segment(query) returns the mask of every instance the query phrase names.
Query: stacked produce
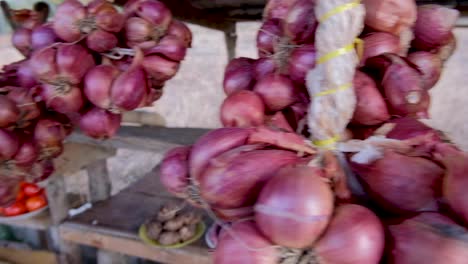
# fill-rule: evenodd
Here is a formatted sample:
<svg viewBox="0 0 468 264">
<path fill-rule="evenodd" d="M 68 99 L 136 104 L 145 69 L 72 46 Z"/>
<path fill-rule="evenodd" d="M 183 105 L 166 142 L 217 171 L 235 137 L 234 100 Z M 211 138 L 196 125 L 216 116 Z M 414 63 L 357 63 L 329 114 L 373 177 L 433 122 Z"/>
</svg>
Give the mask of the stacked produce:
<svg viewBox="0 0 468 264">
<path fill-rule="evenodd" d="M 0 207 L 0 215 L 5 217 L 9 217 L 16 216 L 24 214 L 31 213 L 47 206 L 48 202 L 47 202 L 45 190 L 35 184 L 26 182 L 21 182 L 18 193 L 15 199 L 15 202 L 5 207 Z"/>
<path fill-rule="evenodd" d="M 35 182 L 45 180 L 53 171 L 53 160 L 63 152 L 63 142 L 75 127 L 79 126 L 84 134 L 97 139 L 104 139 L 114 136 L 120 126 L 123 112 L 150 105 L 161 97 L 165 82 L 174 77 L 191 44 L 192 35 L 187 26 L 173 18 L 170 11 L 158 0 L 141 0 L 129 1 L 122 11 L 108 1 L 93 0 L 87 6 L 76 0 L 67 0 L 58 6 L 53 21 L 47 22 L 37 11 L 23 10 L 14 14 L 24 14 L 20 26 L 13 34 L 12 43 L 25 56 L 23 60 L 4 66 L 0 76 L 0 175 L 4 178 L 1 182 L 1 206 L 14 201 L 19 181 L 24 179 Z"/>
<path fill-rule="evenodd" d="M 215 248 L 214 263 L 304 264 L 319 263 L 467 263 L 468 210 L 463 193 L 468 182 L 468 156 L 447 140 L 442 133 L 424 124 L 419 119 L 427 118 L 430 101 L 429 90 L 439 81 L 443 65 L 455 50 L 455 40 L 452 31 L 458 15 L 458 11 L 435 5 L 416 6 L 415 1 L 376 0 L 356 1 L 334 0 L 270 0 L 265 8 L 264 19 L 257 40 L 259 59 L 239 58 L 232 60 L 226 68 L 224 86 L 227 97 L 221 107 L 221 121 L 225 127 L 205 134 L 194 145 L 176 148 L 168 152 L 161 165 L 161 181 L 168 191 L 198 207 L 204 208 L 223 228 L 218 238 L 215 228 L 209 234 L 209 241 Z"/>
</svg>

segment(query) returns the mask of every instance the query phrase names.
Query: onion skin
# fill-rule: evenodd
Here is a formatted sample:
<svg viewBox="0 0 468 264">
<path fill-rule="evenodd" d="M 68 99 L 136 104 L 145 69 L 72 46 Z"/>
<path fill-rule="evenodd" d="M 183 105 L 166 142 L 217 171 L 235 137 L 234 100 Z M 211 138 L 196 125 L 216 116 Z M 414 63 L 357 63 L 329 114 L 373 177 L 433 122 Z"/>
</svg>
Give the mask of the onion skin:
<svg viewBox="0 0 468 264">
<path fill-rule="evenodd" d="M 228 209 L 245 207 L 253 205 L 265 182 L 280 168 L 289 164 L 295 163 L 298 159 L 296 153 L 280 150 L 262 150 L 244 151 L 242 147 L 239 149 L 231 150 L 211 160 L 200 179 L 200 192 L 205 201 L 215 207 Z M 231 177 L 235 175 L 238 177 Z"/>
<path fill-rule="evenodd" d="M 185 44 L 182 40 L 175 36 L 170 35 L 166 35 L 161 39 L 157 45 L 145 52 L 146 55 L 151 54 L 156 54 L 161 55 L 166 58 L 173 61 L 178 62 L 182 61 L 185 58 L 187 49 Z"/>
<path fill-rule="evenodd" d="M 428 135 L 432 138 L 437 142 L 442 140 L 439 133 L 435 130 L 414 118 L 410 117 L 402 117 L 404 118 L 393 119 L 388 123 L 394 124 L 393 129 L 389 131 L 386 135 L 387 138 L 402 140 L 404 140 L 420 136 Z"/>
<path fill-rule="evenodd" d="M 66 128 L 57 120 L 50 118 L 45 118 L 39 120 L 36 124 L 34 131 L 34 140 L 37 145 L 42 148 L 55 147 L 61 145 L 62 141 L 66 138 L 67 134 Z"/>
<path fill-rule="evenodd" d="M 268 1 L 265 7 L 263 16 L 265 20 L 268 19 L 277 19 L 284 20 L 286 17 L 290 8 L 297 1 L 295 0 L 268 0 Z"/>
<path fill-rule="evenodd" d="M 38 84 L 33 72 L 29 64 L 29 60 L 27 61 L 22 61 L 17 71 L 17 75 L 19 83 L 20 86 L 26 88 L 31 88 L 37 85 Z"/>
<path fill-rule="evenodd" d="M 385 243 L 384 228 L 378 217 L 370 210 L 362 206 L 354 204 L 339 205 L 335 210 L 335 213 L 323 236 L 315 243 L 313 248 L 314 252 L 318 257 L 321 263 L 348 264 L 360 263 L 361 264 L 373 264 L 378 263 L 382 257 Z"/>
<path fill-rule="evenodd" d="M 287 71 L 291 79 L 295 82 L 300 84 L 304 84 L 307 72 L 315 68 L 316 64 L 316 57 L 317 53 L 314 45 L 304 45 L 304 46 L 294 49 L 291 53 L 289 58 Z"/>
<path fill-rule="evenodd" d="M 442 61 L 444 63 L 452 56 L 455 51 L 457 47 L 457 42 L 453 32 L 452 32 L 449 38 L 448 43 L 438 48 L 434 51 L 439 57 Z"/>
<path fill-rule="evenodd" d="M 86 9 L 83 4 L 76 0 L 67 0 L 60 4 L 57 8 L 54 18 L 53 28 L 56 34 L 62 39 L 68 42 L 73 42 L 79 40 L 81 36 L 81 32 L 79 26 L 76 25 L 76 22 L 85 18 L 86 18 Z"/>
<path fill-rule="evenodd" d="M 53 29 L 51 24 L 45 24 L 40 26 L 39 26 L 34 29 L 31 34 L 31 46 L 33 50 L 37 50 L 48 46 L 54 44 L 52 43 L 58 42 L 58 38 L 55 33 Z"/>
<path fill-rule="evenodd" d="M 258 82 L 254 87 L 254 91 L 259 94 L 262 98 L 266 106 L 267 110 L 272 111 L 279 111 L 291 105 L 297 100 L 296 95 L 297 92 L 293 82 L 290 79 L 283 75 L 269 75 L 263 79 Z"/>
<path fill-rule="evenodd" d="M 368 194 L 377 205 L 386 212 L 401 214 L 418 212 L 437 209 L 437 204 L 436 199 L 440 197 L 441 191 L 442 177 L 444 173 L 443 169 L 435 163 L 425 158 L 407 156 L 390 151 L 386 151 L 382 158 L 369 165 L 364 165 L 355 163 L 351 163 L 353 170 L 359 175 Z"/>
<path fill-rule="evenodd" d="M 224 75 L 223 86 L 225 94 L 229 95 L 235 92 L 243 90 L 251 90 L 255 82 L 255 78 L 253 70 L 254 64 L 254 60 L 247 58 L 242 57 L 231 60 L 226 67 Z"/>
<path fill-rule="evenodd" d="M 142 1 L 136 10 L 137 15 L 148 21 L 153 24 L 160 27 L 165 30 L 168 28 L 172 20 L 172 15 L 170 11 L 162 2 L 154 0 L 149 1 Z"/>
<path fill-rule="evenodd" d="M 271 128 L 264 126 L 261 126 L 254 128 L 249 137 L 248 143 L 253 144 L 267 144 L 275 146 L 280 148 L 294 151 L 300 153 L 315 154 L 316 150 L 308 143 L 307 139 L 293 132 L 283 131 L 280 129 L 275 128 Z"/>
<path fill-rule="evenodd" d="M 458 10 L 453 9 L 438 5 L 426 5 L 418 7 L 418 15 L 416 23 L 414 27 L 414 34 L 415 38 L 413 41 L 412 45 L 419 50 L 429 51 L 432 49 L 439 47 L 448 43 L 450 39 L 451 33 L 460 14 Z"/>
<path fill-rule="evenodd" d="M 463 227 L 458 225 L 448 218 L 437 213 L 423 213 L 415 217 L 406 220 L 398 224 L 389 225 L 388 228 L 392 242 L 388 244 L 389 259 L 388 263 L 408 264 L 417 263 L 446 264 L 445 263 L 461 264 L 465 263 L 468 258 L 468 240 L 467 230 Z"/>
<path fill-rule="evenodd" d="M 56 61 L 57 67 L 61 76 L 67 79 L 69 83 L 73 84 L 77 84 L 81 83 L 82 79 L 89 69 L 95 66 L 94 60 L 91 54 L 83 47 L 79 45 L 65 45 L 58 46 Z"/>
<path fill-rule="evenodd" d="M 224 101 L 221 107 L 221 121 L 224 127 L 248 127 L 257 126 L 263 124 L 265 117 L 264 113 L 265 111 L 265 106 L 260 96 L 255 93 L 251 91 L 239 91 L 229 95 Z"/>
<path fill-rule="evenodd" d="M 83 91 L 89 101 L 95 105 L 103 109 L 111 109 L 112 103 L 110 96 L 113 82 L 117 76 L 119 76 L 120 72 L 117 68 L 111 65 L 99 65 L 89 70 L 84 79 L 84 87 Z"/>
<path fill-rule="evenodd" d="M 52 159 L 44 159 L 39 162 L 35 163 L 32 169 L 31 174 L 32 180 L 34 183 L 38 183 L 43 181 L 50 177 L 55 170 L 54 164 Z"/>
<path fill-rule="evenodd" d="M 443 63 L 439 56 L 435 54 L 428 52 L 422 51 L 418 51 L 408 55 L 408 60 L 417 66 L 417 67 L 421 73 L 423 83 L 423 87 L 428 90 L 435 86 L 439 80 L 442 72 Z"/>
<path fill-rule="evenodd" d="M 190 175 L 195 181 L 197 183 L 202 173 L 211 160 L 222 153 L 245 144 L 251 132 L 251 129 L 239 128 L 221 128 L 209 132 L 199 138 L 192 148 L 189 159 L 190 169 Z"/>
<path fill-rule="evenodd" d="M 324 231 L 329 222 L 331 216 L 333 212 L 333 204 L 334 200 L 332 191 L 323 178 L 323 172 L 317 168 L 302 166 L 286 167 L 277 172 L 267 183 L 262 190 L 255 206 L 255 220 L 263 234 L 275 243 L 284 246 L 294 248 L 305 248 L 311 246 Z"/>
<path fill-rule="evenodd" d="M 357 103 L 352 122 L 357 124 L 366 125 L 376 125 L 386 121 L 391 118 L 390 117 L 385 101 L 380 93 L 374 80 L 364 73 L 360 71 L 356 71 L 355 76 L 353 82 L 354 88 L 356 93 Z"/>
<path fill-rule="evenodd" d="M 54 77 L 58 75 L 58 70 L 57 66 L 55 62 L 57 50 L 55 48 L 51 48 L 47 47 L 34 52 L 29 62 L 30 67 L 36 78 L 40 81 L 45 80 L 49 80 Z"/>
<path fill-rule="evenodd" d="M 29 29 L 24 28 L 20 28 L 14 32 L 12 36 L 12 43 L 17 50 L 23 55 L 27 57 L 31 54 L 32 48 L 32 44 L 31 35 L 32 31 Z"/>
<path fill-rule="evenodd" d="M 278 45 L 283 34 L 281 25 L 281 21 L 277 19 L 272 19 L 264 22 L 261 28 L 259 29 L 256 41 L 257 41 L 257 46 L 260 58 L 268 56 L 274 54 L 278 48 Z"/>
<path fill-rule="evenodd" d="M 15 103 L 10 100 L 7 96 L 1 95 L 0 96 L 0 128 L 3 128 L 8 127 L 16 123 L 20 116 L 20 112 Z"/>
<path fill-rule="evenodd" d="M 374 29 L 380 31 L 391 33 L 397 36 L 405 30 L 412 27 L 416 21 L 417 15 L 417 7 L 415 1 L 399 0 L 362 0 L 366 10 L 365 24 Z"/>
<path fill-rule="evenodd" d="M 79 124 L 81 129 L 84 133 L 90 137 L 98 139 L 107 139 L 113 137 L 119 129 L 123 117 L 119 114 L 112 113 L 103 109 L 93 108 L 81 116 Z"/>
<path fill-rule="evenodd" d="M 2 181 L 0 183 L 0 206 L 5 207 L 15 202 L 16 201 L 17 193 L 19 192 L 20 188 L 19 189 L 20 183 L 20 179 L 17 179 L 9 177 L 2 177 Z M 0 176 L 4 176 L 5 175 L 0 175 Z"/>
<path fill-rule="evenodd" d="M 39 150 L 31 138 L 23 137 L 21 141 L 21 144 L 17 152 L 14 157 L 14 159 L 16 166 L 27 167 L 32 166 L 37 160 L 39 156 Z"/>
<path fill-rule="evenodd" d="M 275 60 L 272 58 L 264 57 L 266 58 L 259 58 L 254 64 L 254 74 L 255 78 L 257 81 L 262 79 L 269 75 L 273 74 L 277 72 L 277 66 Z"/>
<path fill-rule="evenodd" d="M 314 43 L 315 36 L 315 32 L 318 25 L 318 22 L 315 17 L 315 0 L 297 0 L 290 8 L 284 20 L 283 25 L 286 36 L 290 38 L 293 43 L 300 44 L 310 44 Z"/>
<path fill-rule="evenodd" d="M 17 152 L 19 148 L 19 141 L 17 137 L 11 132 L 4 129 L 0 129 L 0 160 L 8 160 L 14 157 L 14 156 Z"/>
<path fill-rule="evenodd" d="M 446 169 L 443 185 L 443 195 L 450 207 L 455 213 L 458 216 L 462 219 L 464 223 L 468 223 L 468 200 L 466 197 L 466 188 L 468 184 L 467 174 L 468 170 L 468 156 L 464 153 L 456 149 L 450 145 L 441 143 L 436 146 L 435 153 L 435 157 L 443 164 Z"/>
<path fill-rule="evenodd" d="M 41 113 L 41 109 L 39 105 L 35 101 L 36 89 L 28 89 L 20 87 L 15 87 L 7 95 L 8 99 L 9 99 L 15 103 L 20 112 L 20 117 L 17 121 L 16 127 L 22 128 L 28 126 L 30 122 L 39 117 Z"/>
<path fill-rule="evenodd" d="M 57 92 L 56 87 L 45 83 L 42 87 L 42 91 L 41 95 L 45 102 L 48 107 L 60 113 L 77 113 L 82 108 L 84 104 L 84 100 L 81 89 L 75 86 L 69 88 L 69 90 L 65 92 Z"/>
<path fill-rule="evenodd" d="M 214 264 L 277 264 L 280 257 L 276 247 L 266 238 L 262 235 L 252 221 L 240 222 L 236 223 L 230 227 L 231 232 L 237 237 L 232 237 L 228 231 L 222 230 L 219 237 L 216 249 L 214 253 Z M 245 243 L 245 245 L 241 244 L 238 239 L 239 239 Z M 255 250 L 249 250 L 249 248 L 253 249 Z"/>
<path fill-rule="evenodd" d="M 190 183 L 188 161 L 191 148 L 190 146 L 183 146 L 174 148 L 167 152 L 161 163 L 160 168 L 160 180 L 164 187 L 172 194 L 178 197 L 183 198 L 187 198 L 187 189 Z"/>
<path fill-rule="evenodd" d="M 121 110 L 126 111 L 130 111 L 136 109 L 141 103 L 144 99 L 148 90 L 146 79 L 147 78 L 145 73 L 141 66 L 136 66 L 121 74 L 117 77 L 113 83 L 112 89 L 110 94 L 111 100 L 114 106 Z"/>
<path fill-rule="evenodd" d="M 103 30 L 94 30 L 93 32 L 89 33 L 89 34 L 86 39 L 87 46 L 92 50 L 96 51 L 97 52 L 104 52 L 110 50 L 115 47 L 116 47 L 118 43 L 118 39 L 117 38 L 114 34 L 107 32 Z"/>
<path fill-rule="evenodd" d="M 143 60 L 142 65 L 149 76 L 158 81 L 163 82 L 168 80 L 175 76 L 178 71 L 180 66 L 179 62 L 177 62 L 163 58 L 162 56 L 155 55 L 146 56 Z"/>
<path fill-rule="evenodd" d="M 374 32 L 367 35 L 363 38 L 364 44 L 364 50 L 363 55 L 361 61 L 364 65 L 366 61 L 369 58 L 384 54 L 385 53 L 392 53 L 399 54 L 402 50 L 400 46 L 400 39 L 396 36 L 390 33 L 384 32 Z"/>
<path fill-rule="evenodd" d="M 171 36 L 175 36 L 185 43 L 186 48 L 190 48 L 192 44 L 192 33 L 185 23 L 182 22 L 177 20 L 173 19 L 167 30 L 166 34 Z"/>
</svg>

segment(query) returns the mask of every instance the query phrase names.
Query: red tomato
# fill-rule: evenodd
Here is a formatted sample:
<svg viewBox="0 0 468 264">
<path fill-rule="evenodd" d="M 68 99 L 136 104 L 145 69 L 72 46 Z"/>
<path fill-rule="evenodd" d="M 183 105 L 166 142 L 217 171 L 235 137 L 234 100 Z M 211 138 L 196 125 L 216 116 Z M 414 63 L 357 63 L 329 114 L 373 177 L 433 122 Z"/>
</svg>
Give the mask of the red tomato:
<svg viewBox="0 0 468 264">
<path fill-rule="evenodd" d="M 42 190 L 43 189 L 34 184 L 30 183 L 25 183 L 23 186 L 23 190 L 26 196 L 30 197 L 35 196 L 37 196 Z"/>
<path fill-rule="evenodd" d="M 16 197 L 16 201 L 21 201 L 25 199 L 26 197 L 26 196 L 23 190 L 20 189 L 18 192 Z"/>
<path fill-rule="evenodd" d="M 4 208 L 4 215 L 7 216 L 14 216 L 26 213 L 27 211 L 27 209 L 23 202 L 16 202 L 9 206 Z"/>
<path fill-rule="evenodd" d="M 34 211 L 47 205 L 47 201 L 45 197 L 43 195 L 39 195 L 37 196 L 31 197 L 27 199 L 25 203 L 26 205 L 27 210 L 31 212 L 32 211 Z"/>
</svg>

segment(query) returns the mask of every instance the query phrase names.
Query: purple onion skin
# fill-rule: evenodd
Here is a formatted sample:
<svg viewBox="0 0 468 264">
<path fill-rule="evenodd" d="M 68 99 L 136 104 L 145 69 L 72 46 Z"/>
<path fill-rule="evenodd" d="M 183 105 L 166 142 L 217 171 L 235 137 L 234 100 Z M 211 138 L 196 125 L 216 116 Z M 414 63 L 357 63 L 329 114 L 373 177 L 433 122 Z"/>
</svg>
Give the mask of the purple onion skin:
<svg viewBox="0 0 468 264">
<path fill-rule="evenodd" d="M 260 96 L 255 93 L 251 91 L 239 91 L 229 95 L 225 100 L 221 107 L 221 121 L 224 127 L 248 127 L 257 126 L 263 124 L 265 119 L 265 106 Z"/>
<path fill-rule="evenodd" d="M 168 28 L 172 20 L 172 16 L 171 12 L 162 2 L 156 1 L 142 1 L 136 11 L 139 16 L 164 30 Z"/>
<path fill-rule="evenodd" d="M 17 137 L 11 132 L 7 130 L 4 129 L 0 129 L 0 160 L 8 160 L 12 158 L 17 152 L 19 148 L 19 141 Z"/>
<path fill-rule="evenodd" d="M 160 171 L 160 180 L 163 185 L 170 193 L 182 198 L 185 198 L 187 189 L 190 183 L 189 176 L 189 170 L 188 161 L 191 148 L 190 146 L 184 146 L 182 147 L 177 147 L 167 152 L 161 164 Z"/>
<path fill-rule="evenodd" d="M 113 34 L 109 32 L 102 30 L 97 29 L 99 30 L 95 30 L 88 35 L 86 39 L 87 46 L 92 50 L 98 52 L 104 52 L 110 50 L 118 45 L 118 41 L 117 37 Z"/>
<path fill-rule="evenodd" d="M 119 114 L 115 114 L 102 109 L 97 108 L 93 108 L 81 116 L 79 125 L 81 130 L 87 135 L 93 138 L 100 139 L 105 139 L 113 137 L 119 129 L 123 117 Z"/>
<path fill-rule="evenodd" d="M 314 45 L 305 45 L 295 49 L 291 52 L 287 71 L 291 79 L 295 82 L 300 84 L 304 84 L 307 73 L 311 69 L 315 68 L 316 62 L 316 50 Z"/>
<path fill-rule="evenodd" d="M 245 144 L 251 132 L 251 129 L 239 128 L 220 128 L 207 133 L 198 139 L 198 141 L 193 145 L 189 159 L 190 169 L 190 174 L 192 178 L 198 181 L 206 166 L 209 164 L 210 160 L 214 158 L 222 153 Z"/>
<path fill-rule="evenodd" d="M 15 47 L 19 52 L 25 56 L 29 56 L 31 53 L 32 49 L 31 30 L 29 29 L 24 28 L 20 28 L 13 33 L 12 38 L 12 42 Z"/>
<path fill-rule="evenodd" d="M 48 46 L 53 44 L 54 43 L 59 41 L 59 40 L 50 24 L 45 24 L 36 28 L 32 31 L 31 38 L 32 49 L 37 50 Z"/>
<path fill-rule="evenodd" d="M 77 44 L 71 45 L 64 44 L 58 47 L 56 57 L 56 64 L 59 71 L 60 76 L 67 79 L 68 82 L 72 84 L 79 84 L 82 80 L 85 75 L 95 64 L 93 57 L 85 48 Z"/>
<path fill-rule="evenodd" d="M 60 4 L 57 8 L 56 13 L 54 17 L 54 21 L 53 26 L 55 33 L 58 37 L 68 42 L 73 42 L 78 40 L 81 38 L 82 34 L 79 27 L 76 26 L 76 22 L 85 18 L 87 14 L 86 9 L 82 3 L 76 0 L 67 0 Z"/>
<path fill-rule="evenodd" d="M 174 36 L 178 38 L 183 41 L 183 42 L 187 48 L 190 48 L 192 44 L 192 37 L 193 39 L 192 33 L 185 23 L 173 19 L 166 33 L 169 35 Z"/>
<path fill-rule="evenodd" d="M 439 56 L 435 54 L 428 52 L 422 51 L 418 51 L 408 55 L 408 60 L 416 65 L 421 74 L 423 81 L 423 87 L 428 90 L 435 86 L 439 80 L 441 76 L 442 71 L 443 63 Z"/>
<path fill-rule="evenodd" d="M 20 112 L 15 103 L 13 102 L 5 96 L 4 95 L 0 95 L 0 128 L 3 128 L 8 127 L 16 123 L 18 120 L 20 116 Z"/>
<path fill-rule="evenodd" d="M 84 93 L 89 101 L 95 105 L 103 109 L 110 109 L 112 105 L 112 102 L 110 97 L 112 85 L 116 77 L 119 76 L 120 72 L 115 66 L 109 65 L 99 65 L 88 71 L 84 79 Z"/>
<path fill-rule="evenodd" d="M 166 81 L 174 77 L 178 71 L 181 63 L 170 60 L 158 55 L 150 55 L 144 57 L 142 64 L 145 70 L 148 74 L 150 76 L 155 80 L 162 82 Z"/>
<path fill-rule="evenodd" d="M 146 55 L 150 54 L 154 54 L 161 55 L 164 57 L 173 61 L 180 62 L 185 58 L 187 50 L 186 43 L 182 40 L 176 36 L 170 35 L 166 35 L 161 39 L 157 45 L 150 49 L 144 52 Z"/>
<path fill-rule="evenodd" d="M 141 67 L 137 66 L 123 73 L 117 77 L 113 84 L 111 92 L 111 98 L 114 106 L 121 110 L 130 111 L 136 109 L 141 103 L 144 99 L 148 90 L 146 79 L 146 75 L 144 71 Z"/>
<path fill-rule="evenodd" d="M 38 84 L 31 67 L 29 66 L 30 61 L 29 60 L 27 61 L 23 61 L 20 65 L 17 72 L 19 83 L 21 87 L 27 88 L 31 88 L 37 85 Z"/>
<path fill-rule="evenodd" d="M 78 113 L 84 105 L 84 100 L 81 89 L 79 87 L 75 86 L 70 87 L 70 90 L 64 93 L 60 93 L 56 91 L 56 87 L 46 84 L 42 85 L 42 91 L 41 95 L 47 106 L 48 107 L 60 113 L 66 114 L 71 113 Z"/>
<path fill-rule="evenodd" d="M 254 64 L 254 69 L 255 79 L 258 81 L 264 78 L 269 75 L 273 74 L 277 72 L 278 68 L 274 59 L 270 58 L 259 58 Z"/>
<path fill-rule="evenodd" d="M 293 82 L 287 77 L 283 75 L 270 75 L 256 83 L 254 88 L 254 92 L 258 93 L 262 98 L 268 110 L 273 112 L 281 110 L 291 105 L 297 100 L 296 96 L 297 90 Z"/>
<path fill-rule="evenodd" d="M 318 25 L 318 22 L 315 17 L 315 0 L 297 0 L 290 8 L 286 17 L 284 21 L 283 26 L 285 29 L 285 35 L 289 37 L 293 43 L 298 44 L 313 44 L 315 37 L 315 32 Z"/>
<path fill-rule="evenodd" d="M 27 140 L 23 140 L 19 149 L 14 158 L 16 166 L 22 166 L 27 167 L 31 166 L 36 162 L 39 155 L 39 150 L 35 143 L 30 139 L 25 139 Z"/>
<path fill-rule="evenodd" d="M 273 54 L 277 51 L 280 40 L 283 35 L 283 33 L 281 25 L 281 21 L 276 19 L 272 19 L 264 22 L 258 33 L 257 38 L 257 46 L 260 58 L 268 56 Z"/>
<path fill-rule="evenodd" d="M 223 88 L 227 96 L 235 92 L 243 90 L 251 90 L 254 84 L 254 60 L 247 58 L 242 57 L 231 60 L 226 67 L 224 75 Z"/>
</svg>

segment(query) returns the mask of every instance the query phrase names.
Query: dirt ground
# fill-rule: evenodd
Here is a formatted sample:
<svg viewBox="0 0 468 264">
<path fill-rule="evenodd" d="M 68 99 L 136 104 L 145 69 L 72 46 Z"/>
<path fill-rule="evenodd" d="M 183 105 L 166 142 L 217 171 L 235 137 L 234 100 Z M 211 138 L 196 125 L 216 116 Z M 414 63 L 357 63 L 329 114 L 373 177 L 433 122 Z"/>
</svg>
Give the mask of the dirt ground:
<svg viewBox="0 0 468 264">
<path fill-rule="evenodd" d="M 225 47 L 223 33 L 197 26 L 189 25 L 194 35 L 194 43 L 181 67 L 180 71 L 176 77 L 168 82 L 165 88 L 164 96 L 150 108 L 146 108 L 145 111 L 156 111 L 165 117 L 166 126 L 173 127 L 192 127 L 215 128 L 220 126 L 218 118 L 218 109 L 224 97 L 221 86 L 224 68 L 227 62 L 227 53 Z M 460 28 L 455 30 L 458 41 L 458 48 L 455 54 L 447 64 L 442 77 L 437 86 L 431 91 L 433 99 L 431 110 L 432 119 L 429 123 L 444 131 L 461 147 L 468 150 L 468 53 L 468 28 Z M 124 150 L 119 150 L 118 155 L 108 161 L 109 168 L 113 183 L 113 193 L 117 192 L 149 171 L 161 160 L 163 153 L 149 153 Z M 238 56 L 256 57 L 255 38 L 259 23 L 239 23 L 238 28 L 239 37 L 236 51 Z M 0 64 L 5 64 L 20 58 L 19 54 L 9 45 L 7 36 L 0 37 Z M 67 187 L 71 192 L 87 193 L 87 179 L 85 171 L 67 178 Z"/>
</svg>

